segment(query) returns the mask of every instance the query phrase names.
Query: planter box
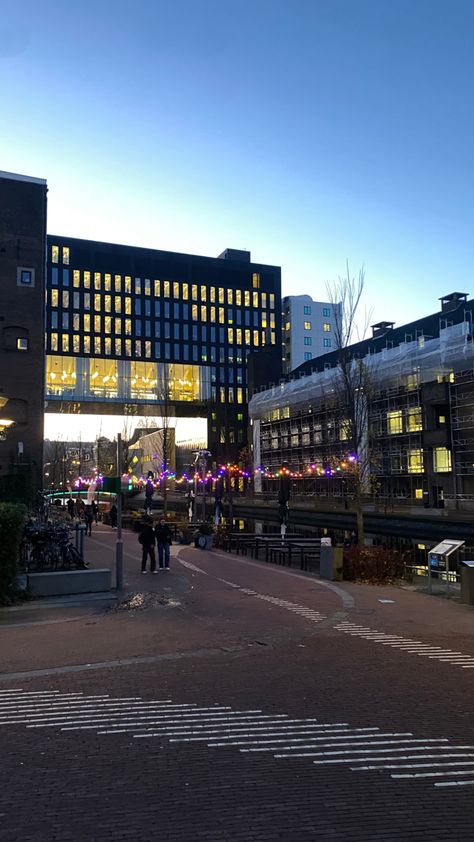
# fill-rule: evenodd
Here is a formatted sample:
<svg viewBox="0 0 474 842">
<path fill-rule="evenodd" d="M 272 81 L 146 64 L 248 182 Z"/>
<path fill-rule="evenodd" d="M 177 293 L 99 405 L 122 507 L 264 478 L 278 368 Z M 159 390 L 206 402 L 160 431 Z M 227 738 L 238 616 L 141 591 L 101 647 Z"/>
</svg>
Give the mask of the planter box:
<svg viewBox="0 0 474 842">
<path fill-rule="evenodd" d="M 200 533 L 195 539 L 195 547 L 200 548 L 198 549 L 208 550 L 212 549 L 213 545 L 213 541 L 214 535 L 204 535 Z"/>
<path fill-rule="evenodd" d="M 28 574 L 28 586 L 31 593 L 37 596 L 48 596 L 100 592 L 110 591 L 112 585 L 110 569 L 96 569 L 92 570 L 62 571 Z"/>
</svg>

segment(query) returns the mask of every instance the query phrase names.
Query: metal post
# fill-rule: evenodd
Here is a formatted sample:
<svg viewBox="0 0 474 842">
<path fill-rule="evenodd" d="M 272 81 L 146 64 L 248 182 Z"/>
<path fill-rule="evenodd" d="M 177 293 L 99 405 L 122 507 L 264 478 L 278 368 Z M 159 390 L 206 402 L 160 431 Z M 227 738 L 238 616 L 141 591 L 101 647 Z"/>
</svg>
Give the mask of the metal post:
<svg viewBox="0 0 474 842">
<path fill-rule="evenodd" d="M 120 489 L 117 498 L 117 527 L 116 550 L 116 589 L 119 591 L 123 589 L 123 551 L 122 528 L 122 505 L 121 482 L 122 469 L 121 446 L 121 434 L 117 433 L 117 471 L 120 482 Z"/>
</svg>

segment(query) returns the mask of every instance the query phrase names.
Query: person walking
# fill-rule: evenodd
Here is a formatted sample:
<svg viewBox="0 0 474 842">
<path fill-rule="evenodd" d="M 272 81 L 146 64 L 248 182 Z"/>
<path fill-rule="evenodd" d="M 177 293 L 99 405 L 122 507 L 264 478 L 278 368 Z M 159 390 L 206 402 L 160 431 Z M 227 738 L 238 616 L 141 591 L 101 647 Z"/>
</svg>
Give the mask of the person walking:
<svg viewBox="0 0 474 842">
<path fill-rule="evenodd" d="M 172 542 L 172 532 L 170 527 L 166 522 L 163 516 L 160 520 L 159 524 L 155 529 L 155 534 L 158 546 L 159 569 L 169 571 L 170 567 L 170 546 Z"/>
<path fill-rule="evenodd" d="M 94 515 L 93 513 L 92 506 L 89 505 L 85 507 L 85 513 L 84 515 L 86 527 L 86 535 L 91 536 L 91 531 L 92 523 L 94 519 Z"/>
<path fill-rule="evenodd" d="M 70 518 L 72 520 L 74 519 L 75 507 L 75 503 L 71 496 L 67 501 L 67 507 Z"/>
<path fill-rule="evenodd" d="M 113 529 L 117 527 L 118 513 L 117 507 L 114 503 L 111 507 L 109 512 L 111 528 Z"/>
<path fill-rule="evenodd" d="M 99 508 L 97 503 L 94 499 L 91 504 L 92 512 L 93 512 L 93 516 L 96 526 L 98 523 Z"/>
<path fill-rule="evenodd" d="M 158 572 L 156 569 L 155 546 L 156 539 L 154 530 L 150 518 L 147 517 L 143 519 L 138 539 L 139 542 L 142 546 L 142 560 L 141 573 L 145 575 L 148 571 L 146 570 L 148 555 L 150 558 L 150 571 L 154 574 Z"/>
</svg>

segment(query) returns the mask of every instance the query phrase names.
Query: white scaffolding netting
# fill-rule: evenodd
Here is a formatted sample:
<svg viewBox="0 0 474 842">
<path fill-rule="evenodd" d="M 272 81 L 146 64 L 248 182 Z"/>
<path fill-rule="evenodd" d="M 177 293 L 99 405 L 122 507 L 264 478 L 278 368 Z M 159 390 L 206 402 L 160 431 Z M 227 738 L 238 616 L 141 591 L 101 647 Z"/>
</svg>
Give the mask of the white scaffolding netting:
<svg viewBox="0 0 474 842">
<path fill-rule="evenodd" d="M 376 353 L 368 355 L 363 359 L 374 389 L 385 388 L 390 385 L 402 385 L 401 378 L 413 377 L 418 385 L 434 381 L 441 376 L 448 376 L 454 371 L 464 371 L 474 368 L 474 343 L 471 338 L 471 324 L 466 321 L 441 329 L 439 337 L 432 339 L 421 335 L 415 340 L 404 342 L 393 348 L 387 347 Z M 326 370 L 295 378 L 253 395 L 249 405 L 249 412 L 252 419 L 262 419 L 274 410 L 284 407 L 295 408 L 326 399 L 334 390 L 338 368 L 328 368 Z"/>
</svg>

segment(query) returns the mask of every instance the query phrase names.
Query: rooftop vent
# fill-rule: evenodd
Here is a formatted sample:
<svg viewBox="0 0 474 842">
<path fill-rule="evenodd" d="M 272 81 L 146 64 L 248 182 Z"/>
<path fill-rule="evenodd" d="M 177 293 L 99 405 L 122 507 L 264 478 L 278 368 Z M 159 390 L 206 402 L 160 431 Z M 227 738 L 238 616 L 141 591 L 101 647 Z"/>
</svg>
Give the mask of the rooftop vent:
<svg viewBox="0 0 474 842">
<path fill-rule="evenodd" d="M 373 333 L 373 338 L 377 337 L 382 336 L 393 329 L 395 323 L 387 321 L 382 321 L 371 326 Z"/>
<path fill-rule="evenodd" d="M 450 311 L 456 309 L 462 302 L 466 302 L 468 294 L 459 292 L 454 292 L 440 298 L 441 304 L 441 311 L 444 312 Z"/>
</svg>

